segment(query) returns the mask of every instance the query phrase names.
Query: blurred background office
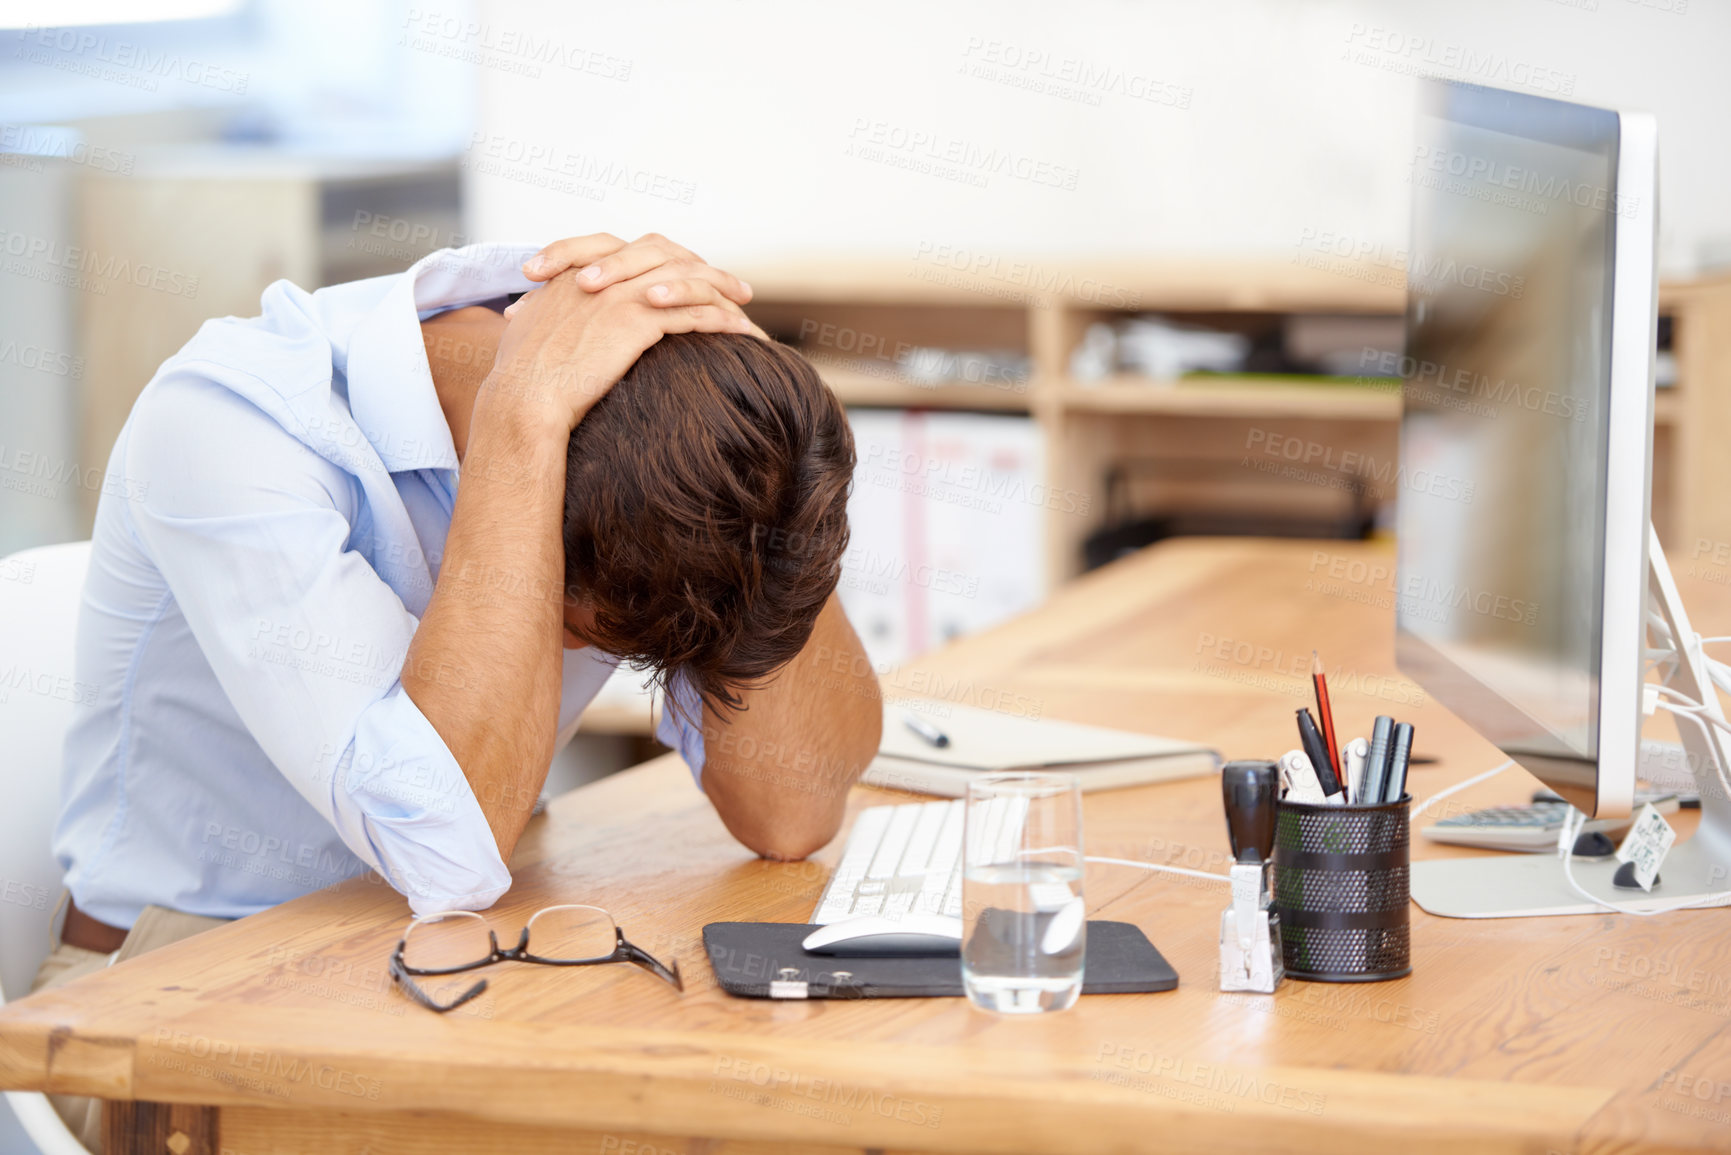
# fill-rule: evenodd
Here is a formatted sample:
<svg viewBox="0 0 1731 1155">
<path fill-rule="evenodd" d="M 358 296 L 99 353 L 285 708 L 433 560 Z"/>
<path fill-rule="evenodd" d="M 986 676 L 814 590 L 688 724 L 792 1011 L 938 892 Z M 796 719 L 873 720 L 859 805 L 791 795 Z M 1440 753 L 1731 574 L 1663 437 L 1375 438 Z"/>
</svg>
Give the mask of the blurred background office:
<svg viewBox="0 0 1731 1155">
<path fill-rule="evenodd" d="M 1731 7 L 1702 0 L 1208 0 L 819 4 L 790 0 L 600 3 L 506 0 L 58 0 L 0 3 L 0 553 L 87 536 L 98 496 L 144 497 L 107 456 L 131 403 L 158 365 L 212 315 L 253 315 L 261 289 L 279 277 L 310 287 L 401 271 L 427 251 L 478 241 L 544 241 L 570 234 L 664 232 L 754 282 L 759 322 L 809 355 L 853 412 L 860 459 L 841 594 L 881 668 L 1035 606 L 1057 585 L 1138 546 L 1183 532 L 1359 537 L 1382 533 L 1402 476 L 1395 458 L 1409 182 L 1463 178 L 1462 195 L 1514 195 L 1538 213 L 1562 191 L 1513 175 L 1461 171 L 1412 147 L 1414 77 L 1427 73 L 1658 115 L 1662 142 L 1662 273 L 1655 518 L 1672 551 L 1731 537 L 1707 432 L 1731 391 L 1726 267 L 1731 265 L 1731 151 L 1726 148 Z M 648 707 L 624 675 L 596 707 L 555 779 L 566 785 L 645 753 Z"/>
</svg>

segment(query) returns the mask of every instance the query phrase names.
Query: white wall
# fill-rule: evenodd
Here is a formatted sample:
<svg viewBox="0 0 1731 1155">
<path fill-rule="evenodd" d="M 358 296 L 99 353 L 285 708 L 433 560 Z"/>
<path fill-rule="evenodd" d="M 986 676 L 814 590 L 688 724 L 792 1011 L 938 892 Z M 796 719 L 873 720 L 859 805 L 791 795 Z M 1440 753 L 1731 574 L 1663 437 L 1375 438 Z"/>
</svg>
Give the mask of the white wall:
<svg viewBox="0 0 1731 1155">
<path fill-rule="evenodd" d="M 911 258 L 922 243 L 1005 253 L 1291 252 L 1305 229 L 1336 230 L 1372 243 L 1405 243 L 1406 173 L 1413 65 L 1495 85 L 1658 113 L 1663 141 L 1663 264 L 1674 274 L 1695 268 L 1702 244 L 1731 245 L 1731 162 L 1722 125 L 1731 106 L 1731 5 L 1714 0 L 1426 0 L 1401 3 L 1283 0 L 1111 0 L 825 3 L 797 0 L 569 4 L 566 0 L 476 0 L 479 29 L 445 28 L 442 38 L 475 53 L 479 108 L 469 227 L 479 236 L 538 239 L 601 228 L 628 236 L 656 228 L 689 242 L 713 260 L 861 251 Z M 937 142 L 898 156 L 997 151 L 1075 178 L 1072 191 L 997 172 L 984 188 L 848 154 L 879 126 Z M 1068 64 L 1115 79 L 1079 86 L 1083 100 L 1014 87 Z M 646 182 L 661 177 L 663 196 L 592 178 L 611 165 Z M 1050 64 L 1032 68 L 1003 64 L 1037 52 Z M 536 62 L 551 43 L 568 65 Z"/>
</svg>

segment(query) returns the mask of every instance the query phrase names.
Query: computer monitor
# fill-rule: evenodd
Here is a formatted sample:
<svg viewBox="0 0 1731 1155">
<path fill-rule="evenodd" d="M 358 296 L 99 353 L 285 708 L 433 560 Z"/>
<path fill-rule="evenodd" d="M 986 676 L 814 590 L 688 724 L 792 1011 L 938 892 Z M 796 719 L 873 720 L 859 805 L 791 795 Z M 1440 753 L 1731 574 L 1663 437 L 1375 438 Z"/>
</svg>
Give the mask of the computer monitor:
<svg viewBox="0 0 1731 1155">
<path fill-rule="evenodd" d="M 1506 754 L 1590 816 L 1628 816 L 1639 766 L 1648 590 L 1658 569 L 1681 630 L 1688 628 L 1649 524 L 1656 307 L 1657 131 L 1653 118 L 1451 82 L 1423 83 L 1414 149 L 1398 505 L 1397 660 L 1401 668 Z M 1478 867 L 1421 863 L 1414 873 L 1414 898 L 1434 912 L 1467 915 L 1570 913 L 1594 908 L 1568 886 L 1553 855 L 1533 860 L 1480 859 Z M 1581 863 L 1577 872 L 1589 890 L 1628 904 L 1644 894 L 1615 893 L 1603 864 Z M 1719 741 L 1693 739 L 1695 761 L 1722 753 Z M 1697 650 L 1688 670 L 1708 688 Z"/>
<path fill-rule="evenodd" d="M 1415 140 L 1401 459 L 1405 480 L 1398 497 L 1397 657 L 1401 667 L 1525 768 L 1590 815 L 1628 815 L 1637 762 L 1651 442 L 1652 360 L 1656 322 L 1655 233 L 1656 136 L 1652 120 L 1543 98 L 1443 82 L 1425 84 Z"/>
</svg>

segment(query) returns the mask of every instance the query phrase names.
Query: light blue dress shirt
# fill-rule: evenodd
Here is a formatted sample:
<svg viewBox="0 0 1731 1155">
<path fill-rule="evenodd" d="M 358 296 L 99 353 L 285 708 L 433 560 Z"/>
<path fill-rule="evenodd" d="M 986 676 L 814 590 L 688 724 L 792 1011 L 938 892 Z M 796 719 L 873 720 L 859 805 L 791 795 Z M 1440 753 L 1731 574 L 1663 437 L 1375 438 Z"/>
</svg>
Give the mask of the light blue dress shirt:
<svg viewBox="0 0 1731 1155">
<path fill-rule="evenodd" d="M 117 440 L 108 469 L 126 484 L 104 488 L 78 627 L 76 677 L 95 691 L 78 709 L 65 746 L 64 801 L 53 843 L 77 906 L 102 922 L 129 928 L 147 903 L 211 917 L 238 918 L 371 869 L 406 896 L 415 913 L 490 907 L 510 886 L 510 876 L 463 770 L 398 680 L 411 639 L 435 585 L 459 479 L 457 455 L 434 390 L 419 322 L 441 311 L 534 288 L 519 269 L 534 247 L 476 246 L 431 254 L 405 273 L 308 292 L 281 280 L 264 291 L 261 317 L 211 319 L 148 383 Z M 561 742 L 616 666 L 612 657 L 584 648 L 564 652 Z M 674 679 L 679 709 L 665 709 L 659 733 L 700 776 L 703 756 L 699 701 L 683 679 Z"/>
</svg>

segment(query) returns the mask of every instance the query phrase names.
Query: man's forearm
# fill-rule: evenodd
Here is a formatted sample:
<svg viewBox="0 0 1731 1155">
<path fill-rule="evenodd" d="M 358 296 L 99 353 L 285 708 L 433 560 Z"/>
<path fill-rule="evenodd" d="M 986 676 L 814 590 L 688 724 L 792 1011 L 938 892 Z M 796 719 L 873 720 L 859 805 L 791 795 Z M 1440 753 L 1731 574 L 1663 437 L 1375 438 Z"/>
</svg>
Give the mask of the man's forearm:
<svg viewBox="0 0 1731 1155">
<path fill-rule="evenodd" d="M 506 308 L 504 328 L 482 308 L 461 309 L 422 324 L 437 393 L 462 461 L 462 476 L 437 585 L 411 645 L 402 675 L 404 689 L 450 748 L 478 799 L 504 858 L 509 859 L 541 788 L 553 753 L 561 691 L 566 606 L 563 547 L 564 496 L 570 436 L 590 410 L 654 343 L 669 333 L 738 333 L 754 331 L 739 306 L 750 299 L 749 287 L 654 233 L 629 245 L 605 233 L 554 242 L 525 264 L 524 275 L 544 283 Z M 440 335 L 469 336 L 474 352 L 451 360 L 430 328 Z M 481 364 L 491 365 L 477 392 L 463 372 Z"/>
<path fill-rule="evenodd" d="M 562 551 L 560 532 L 567 436 L 556 424 L 531 421 L 482 387 L 470 427 L 457 499 L 435 590 L 411 645 L 402 675 L 404 689 L 445 741 L 472 787 L 507 862 L 539 795 L 553 752 L 561 689 Z"/>
<path fill-rule="evenodd" d="M 836 596 L 832 594 L 801 654 L 766 685 L 743 695 L 748 708 L 724 719 L 705 706 L 703 787 L 729 830 L 745 845 L 767 858 L 801 859 L 830 842 L 841 825 L 848 791 L 878 751 L 882 720 L 881 696 L 875 673 Z"/>
</svg>

